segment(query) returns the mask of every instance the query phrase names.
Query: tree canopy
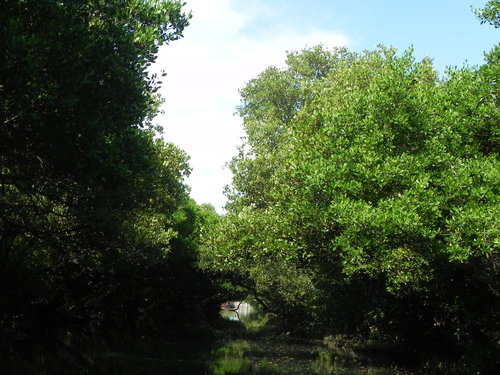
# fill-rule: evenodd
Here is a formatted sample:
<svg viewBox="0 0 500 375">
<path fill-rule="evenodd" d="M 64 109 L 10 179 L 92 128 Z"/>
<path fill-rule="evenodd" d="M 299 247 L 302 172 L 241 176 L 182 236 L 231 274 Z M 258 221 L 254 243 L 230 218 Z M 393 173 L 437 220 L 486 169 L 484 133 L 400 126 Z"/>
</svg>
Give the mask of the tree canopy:
<svg viewBox="0 0 500 375">
<path fill-rule="evenodd" d="M 276 312 L 294 321 L 310 321 L 328 332 L 370 334 L 402 341 L 429 342 L 438 337 L 453 343 L 487 339 L 493 345 L 498 340 L 499 272 L 498 266 L 500 233 L 497 222 L 500 212 L 500 163 L 498 158 L 500 113 L 496 75 L 498 68 L 498 48 L 492 50 L 483 67 L 450 69 L 440 78 L 430 59 L 416 60 L 411 50 L 398 54 L 396 50 L 384 47 L 358 54 L 344 49 L 326 50 L 320 46 L 289 54 L 285 69 L 268 68 L 242 90 L 242 103 L 239 109 L 246 132 L 245 143 L 230 165 L 234 175 L 227 215 L 215 229 L 202 250 L 202 265 L 254 293 Z"/>
<path fill-rule="evenodd" d="M 495 369 L 500 338 L 500 229 L 497 222 L 500 215 L 500 108 L 499 104 L 500 44 L 486 54 L 483 66 L 450 68 L 440 77 L 429 58 L 418 61 L 411 50 L 400 52 L 383 46 L 361 53 L 318 46 L 288 53 L 285 68 L 269 67 L 241 90 L 240 114 L 246 134 L 238 155 L 228 164 L 233 176 L 226 216 L 220 217 L 210 205 L 197 205 L 190 197 L 184 179 L 190 172 L 188 154 L 159 138 L 162 128 L 152 123 L 161 102 L 159 77 L 147 73 L 161 45 L 180 39 L 190 18 L 179 1 L 145 0 L 4 0 L 0 6 L 0 327 L 0 361 L 15 356 L 14 345 L 36 345 L 34 338 L 49 336 L 63 343 L 73 338 L 68 327 L 95 330 L 103 326 L 120 332 L 161 330 L 172 334 L 189 326 L 206 306 L 215 307 L 217 294 L 223 287 L 227 295 L 252 296 L 299 333 L 346 334 L 419 348 L 447 350 Z M 482 23 L 499 27 L 499 2 L 492 0 L 476 13 Z"/>
<path fill-rule="evenodd" d="M 204 298 L 210 298 L 209 284 L 195 268 L 194 259 L 203 213 L 188 196 L 189 192 L 183 181 L 190 171 L 187 155 L 175 146 L 158 139 L 159 129 L 152 122 L 161 102 L 157 91 L 161 82 L 147 72 L 160 46 L 179 39 L 190 18 L 179 1 L 139 0 L 78 0 L 66 1 L 44 0 L 5 0 L 0 6 L 0 123 L 0 296 L 0 329 L 5 345 L 44 330 L 53 335 L 53 325 L 77 324 L 81 327 L 106 325 L 140 329 L 160 321 L 171 328 L 176 328 L 174 309 L 190 303 L 204 289 Z"/>
</svg>

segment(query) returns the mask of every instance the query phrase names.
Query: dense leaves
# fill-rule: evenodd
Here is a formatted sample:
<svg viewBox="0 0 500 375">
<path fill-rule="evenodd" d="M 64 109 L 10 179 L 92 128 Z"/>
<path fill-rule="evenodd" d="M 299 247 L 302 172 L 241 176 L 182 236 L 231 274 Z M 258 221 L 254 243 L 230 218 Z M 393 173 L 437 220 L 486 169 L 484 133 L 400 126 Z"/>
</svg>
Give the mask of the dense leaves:
<svg viewBox="0 0 500 375">
<path fill-rule="evenodd" d="M 433 343 L 451 343 L 457 347 L 488 342 L 491 349 L 498 344 L 499 270 L 500 162 L 498 158 L 500 111 L 498 104 L 498 47 L 490 53 L 486 64 L 479 68 L 450 69 L 443 78 L 438 77 L 430 59 L 415 61 L 411 50 L 398 55 L 394 49 L 380 47 L 376 50 L 359 54 L 340 49 L 329 51 L 316 47 L 289 55 L 285 69 L 269 68 L 242 90 L 241 115 L 248 135 L 239 155 L 230 163 L 234 174 L 229 211 L 210 238 L 202 259 L 205 267 L 249 287 L 274 310 L 292 319 L 307 314 L 315 326 L 325 332 L 356 333 L 414 345 Z"/>
<path fill-rule="evenodd" d="M 329 51 L 320 46 L 288 54 L 285 68 L 270 67 L 245 86 L 239 111 L 247 134 L 239 153 L 228 166 L 234 174 L 226 216 L 219 218 L 212 206 L 194 204 L 182 180 L 189 174 L 188 155 L 160 139 L 152 120 L 160 105 L 158 77 L 147 74 L 160 45 L 179 39 L 189 20 L 178 1 L 142 0 L 4 0 L 0 7 L 0 331 L 3 338 L 1 359 L 22 358 L 15 345 L 37 354 L 37 347 L 59 342 L 67 349 L 76 325 L 84 332 L 107 329 L 122 333 L 158 331 L 173 333 L 199 320 L 203 308 L 214 303 L 214 288 L 206 273 L 220 281 L 228 297 L 252 296 L 299 332 L 345 333 L 419 349 L 441 349 L 492 372 L 498 364 L 500 295 L 499 225 L 500 210 L 499 107 L 500 46 L 493 47 L 482 66 L 450 69 L 440 78 L 428 58 L 416 62 L 411 50 L 400 53 L 389 47 L 357 54 L 342 48 Z M 490 1 L 477 14 L 481 21 L 498 27 L 498 1 Z"/>
<path fill-rule="evenodd" d="M 194 266 L 194 252 L 198 242 L 203 214 L 189 198 L 182 179 L 189 174 L 188 156 L 176 147 L 157 139 L 157 133 L 151 122 L 160 102 L 157 92 L 160 82 L 148 75 L 148 66 L 153 63 L 159 46 L 180 38 L 189 18 L 182 10 L 182 4 L 176 1 L 136 0 L 93 1 L 5 0 L 0 7 L 0 122 L 0 297 L 0 330 L 6 348 L 13 342 L 51 334 L 66 326 L 142 329 L 159 325 L 177 330 L 175 309 L 191 304 L 199 294 L 210 297 L 210 285 Z"/>
</svg>

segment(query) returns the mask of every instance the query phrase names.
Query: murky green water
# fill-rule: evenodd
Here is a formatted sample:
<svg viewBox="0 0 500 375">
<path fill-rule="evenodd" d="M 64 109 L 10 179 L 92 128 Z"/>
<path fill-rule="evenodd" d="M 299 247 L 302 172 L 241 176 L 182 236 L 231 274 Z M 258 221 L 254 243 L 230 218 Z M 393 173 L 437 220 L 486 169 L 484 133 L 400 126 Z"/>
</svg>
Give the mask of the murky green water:
<svg viewBox="0 0 500 375">
<path fill-rule="evenodd" d="M 303 341 L 284 336 L 275 337 L 258 333 L 265 326 L 268 320 L 268 316 L 249 306 L 242 305 L 238 311 L 221 311 L 221 316 L 226 320 L 240 323 L 248 334 L 243 338 L 234 338 L 221 343 L 211 351 L 210 362 L 207 374 L 214 375 L 245 374 L 287 374 L 291 375 L 306 374 L 329 375 L 413 375 L 407 372 L 386 367 L 364 366 L 357 364 L 351 360 L 342 359 L 320 342 Z"/>
<path fill-rule="evenodd" d="M 107 344 L 104 351 L 100 345 L 93 348 L 71 348 L 65 360 L 61 361 L 56 364 L 44 365 L 25 363 L 20 368 L 10 367 L 8 372 L 0 368 L 0 375 L 27 374 L 111 374 L 129 375 L 133 374 L 154 375 L 178 375 L 183 374 L 198 375 L 286 374 L 293 375 L 305 374 L 334 375 L 416 375 L 411 373 L 386 367 L 364 366 L 342 359 L 320 342 L 302 341 L 283 335 L 275 336 L 263 329 L 270 318 L 251 306 L 244 303 L 235 305 L 239 310 L 221 310 L 221 324 L 217 338 L 199 338 L 186 337 L 173 342 L 143 342 Z"/>
</svg>

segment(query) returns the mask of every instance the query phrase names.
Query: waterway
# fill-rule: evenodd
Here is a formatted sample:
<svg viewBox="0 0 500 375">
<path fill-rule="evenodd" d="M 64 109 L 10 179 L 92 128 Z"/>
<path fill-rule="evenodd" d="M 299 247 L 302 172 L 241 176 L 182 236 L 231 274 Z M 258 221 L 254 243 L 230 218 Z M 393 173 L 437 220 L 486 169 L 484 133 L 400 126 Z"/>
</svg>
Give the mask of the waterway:
<svg viewBox="0 0 500 375">
<path fill-rule="evenodd" d="M 177 340 L 164 342 L 160 340 L 114 343 L 106 346 L 105 351 L 98 345 L 93 352 L 87 348 L 75 356 L 69 355 L 66 361 L 41 369 L 26 363 L 24 367 L 18 371 L 0 372 L 1 375 L 27 374 L 66 374 L 147 375 L 227 375 L 278 374 L 297 375 L 301 374 L 326 375 L 416 375 L 417 373 L 386 366 L 375 365 L 340 355 L 320 341 L 302 340 L 268 330 L 269 315 L 245 302 L 232 302 L 224 305 L 220 312 L 220 323 L 215 336 L 207 337 L 184 337 Z"/>
</svg>

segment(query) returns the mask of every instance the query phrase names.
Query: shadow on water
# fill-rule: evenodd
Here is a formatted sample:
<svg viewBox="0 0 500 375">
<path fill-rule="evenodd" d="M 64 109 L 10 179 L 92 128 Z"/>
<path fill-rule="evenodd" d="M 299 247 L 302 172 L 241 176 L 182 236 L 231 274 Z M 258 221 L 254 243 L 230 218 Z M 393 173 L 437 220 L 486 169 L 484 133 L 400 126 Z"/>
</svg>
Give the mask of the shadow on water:
<svg viewBox="0 0 500 375">
<path fill-rule="evenodd" d="M 273 334 L 268 328 L 269 315 L 250 305 L 243 303 L 237 310 L 233 307 L 240 302 L 236 302 L 232 305 L 224 306 L 220 313 L 221 317 L 230 323 L 226 325 L 227 339 L 223 340 L 212 350 L 208 374 L 215 375 L 246 374 L 287 374 L 291 375 L 310 374 L 325 375 L 329 374 L 344 375 L 412 375 L 408 372 L 387 368 L 372 366 L 364 366 L 352 360 L 343 359 L 325 346 L 319 342 L 296 339 L 286 336 Z"/>
<path fill-rule="evenodd" d="M 112 374 L 129 375 L 133 374 L 164 375 L 198 374 L 203 375 L 287 374 L 292 375 L 306 374 L 329 375 L 412 375 L 408 372 L 399 371 L 388 368 L 362 366 L 358 363 L 350 362 L 342 359 L 320 342 L 315 342 L 295 339 L 287 336 L 274 334 L 268 324 L 269 316 L 246 302 L 236 302 L 235 305 L 223 305 L 220 314 L 221 318 L 215 330 L 215 335 L 181 337 L 176 340 L 147 340 L 141 339 L 131 340 L 84 338 L 73 337 L 71 346 L 67 343 L 58 347 L 45 348 L 48 353 L 39 354 L 36 361 L 12 363 L 7 367 L 0 367 L 0 375 L 35 374 L 69 374 Z M 50 351 L 57 352 L 56 360 L 50 357 Z"/>
</svg>

